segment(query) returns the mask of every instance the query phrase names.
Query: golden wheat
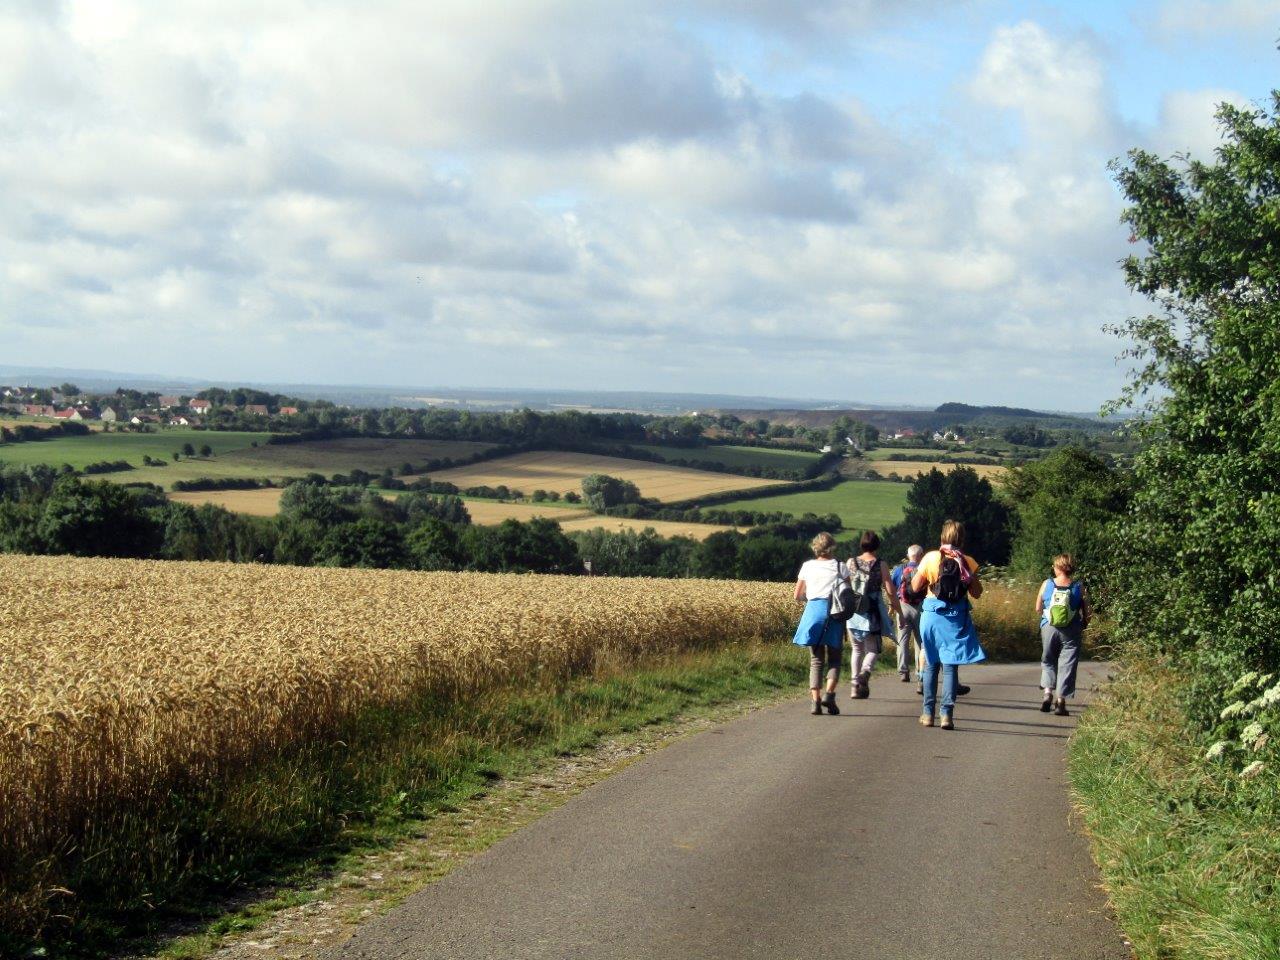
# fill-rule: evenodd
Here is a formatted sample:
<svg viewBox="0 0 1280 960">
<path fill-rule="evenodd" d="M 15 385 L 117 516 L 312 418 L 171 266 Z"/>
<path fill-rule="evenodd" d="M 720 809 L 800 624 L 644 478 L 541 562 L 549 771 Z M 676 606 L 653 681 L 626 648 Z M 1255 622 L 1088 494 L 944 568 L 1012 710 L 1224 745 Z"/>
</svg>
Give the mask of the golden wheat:
<svg viewBox="0 0 1280 960">
<path fill-rule="evenodd" d="M 55 855 L 95 826 L 95 812 L 135 802 L 143 805 L 180 784 L 205 784 L 296 742 L 320 736 L 360 710 L 416 697 L 467 697 L 510 681 L 558 680 L 604 663 L 780 635 L 794 618 L 789 585 L 709 581 L 676 581 L 292 568 L 244 565 L 0 556 L 0 860 L 30 864 Z"/>
</svg>

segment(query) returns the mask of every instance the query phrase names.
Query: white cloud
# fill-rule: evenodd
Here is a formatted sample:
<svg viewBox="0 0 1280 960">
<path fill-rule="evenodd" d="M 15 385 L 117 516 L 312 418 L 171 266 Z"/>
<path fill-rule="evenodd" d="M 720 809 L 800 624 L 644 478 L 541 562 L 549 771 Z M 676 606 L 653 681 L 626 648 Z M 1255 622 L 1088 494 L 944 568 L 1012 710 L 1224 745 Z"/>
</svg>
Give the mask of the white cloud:
<svg viewBox="0 0 1280 960">
<path fill-rule="evenodd" d="M 0 335 L 30 363 L 152 369 L 239 379 L 646 387 L 861 396 L 853 369 L 868 364 L 885 384 L 905 383 L 940 355 L 957 357 L 968 376 L 929 387 L 975 399 L 1026 403 L 1035 386 L 1013 388 L 1003 377 L 1043 330 L 1065 332 L 1077 346 L 1057 372 L 1079 380 L 1084 408 L 1113 393 L 1112 345 L 1096 328 L 1127 309 L 1114 260 L 1122 252 L 1117 199 L 1103 167 L 1122 139 L 1097 46 L 1087 36 L 1062 36 L 1030 21 L 993 30 L 962 103 L 927 121 L 950 127 L 947 143 L 933 142 L 915 118 L 883 118 L 849 89 L 777 91 L 754 79 L 685 18 L 724 18 L 767 43 L 817 44 L 870 32 L 939 5 L 874 2 L 635 3 L 514 0 L 499 7 L 462 0 L 357 7 L 296 1 L 84 2 L 52 10 L 37 4 L 0 16 Z M 1193 129 L 1196 105 L 1190 93 L 1167 100 L 1169 135 Z M 1007 112 L 1018 125 L 1005 148 L 972 131 L 1001 128 Z"/>
<path fill-rule="evenodd" d="M 1162 98 L 1158 126 L 1151 138 L 1151 146 L 1162 156 L 1187 154 L 1202 160 L 1213 160 L 1214 151 L 1222 144 L 1220 127 L 1215 118 L 1218 107 L 1225 102 L 1243 108 L 1250 108 L 1249 102 L 1239 93 L 1224 89 L 1171 91 Z"/>
<path fill-rule="evenodd" d="M 1209 34 L 1232 32 L 1254 37 L 1261 32 L 1272 38 L 1280 34 L 1280 0 L 1165 0 L 1158 13 L 1156 21 L 1158 32 L 1169 38 L 1193 38 Z"/>
</svg>

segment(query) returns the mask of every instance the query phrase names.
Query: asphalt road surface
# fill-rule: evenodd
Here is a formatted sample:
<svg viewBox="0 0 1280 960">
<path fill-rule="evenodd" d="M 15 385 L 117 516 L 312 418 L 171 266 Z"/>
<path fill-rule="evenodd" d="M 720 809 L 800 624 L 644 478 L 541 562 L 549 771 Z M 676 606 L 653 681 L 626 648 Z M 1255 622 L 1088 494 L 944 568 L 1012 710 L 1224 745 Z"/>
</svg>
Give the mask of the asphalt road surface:
<svg viewBox="0 0 1280 960">
<path fill-rule="evenodd" d="M 810 717 L 803 699 L 759 711 L 669 746 L 593 787 L 368 925 L 330 957 L 344 960 L 596 958 L 666 958 L 795 960 L 827 957 L 927 960 L 1121 960 L 1131 956 L 1109 917 L 1085 843 L 1069 823 L 1064 747 L 1076 720 L 1038 712 L 1038 665 L 996 665 L 963 668 L 973 692 L 959 702 L 955 732 L 920 727 L 914 686 L 878 676 L 870 700 L 852 701 L 841 690 L 841 716 Z M 1073 713 L 1079 711 L 1106 667 L 1084 663 Z"/>
</svg>

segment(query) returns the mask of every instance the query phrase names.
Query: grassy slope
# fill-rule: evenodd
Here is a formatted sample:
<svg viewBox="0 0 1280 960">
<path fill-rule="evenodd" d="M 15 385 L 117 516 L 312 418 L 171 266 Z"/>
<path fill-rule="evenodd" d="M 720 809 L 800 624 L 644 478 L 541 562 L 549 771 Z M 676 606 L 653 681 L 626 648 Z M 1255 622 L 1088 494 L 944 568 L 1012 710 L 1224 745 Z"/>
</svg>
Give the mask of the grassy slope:
<svg viewBox="0 0 1280 960">
<path fill-rule="evenodd" d="M 418 463 L 437 457 L 465 457 L 493 445 L 450 441 L 359 438 L 277 445 L 268 444 L 266 433 L 195 430 L 171 427 L 153 434 L 115 433 L 0 445 L 0 463 L 16 466 L 47 464 L 57 466 L 66 463 L 78 469 L 92 462 L 126 460 L 138 469 L 102 476 L 117 482 L 149 481 L 166 487 L 175 480 L 215 477 L 274 478 L 301 475 L 313 471 L 327 475 L 359 469 L 377 473 L 388 467 L 397 469 L 406 461 Z M 198 449 L 206 443 L 214 449 L 214 457 L 172 460 L 172 454 L 188 442 Z M 143 467 L 144 454 L 165 460 L 164 467 Z"/>
<path fill-rule="evenodd" d="M 0 463 L 16 466 L 43 464 L 59 466 L 65 463 L 79 469 L 92 462 L 126 460 L 141 468 L 144 454 L 170 461 L 173 452 L 181 449 L 184 443 L 190 443 L 197 449 L 205 444 L 211 445 L 216 456 L 250 448 L 252 442 L 265 443 L 267 435 L 262 433 L 202 431 L 180 428 L 175 428 L 152 434 L 116 433 L 94 433 L 84 436 L 59 438 L 0 445 Z"/>
<path fill-rule="evenodd" d="M 909 485 L 890 481 L 867 481 L 853 480 L 839 484 L 831 489 L 757 498 L 746 498 L 716 505 L 716 509 L 740 509 L 764 511 L 784 511 L 799 515 L 810 512 L 821 515 L 831 513 L 838 515 L 846 529 L 855 530 L 867 528 L 882 529 L 902 519 Z"/>
<path fill-rule="evenodd" d="M 774 697 L 792 688 L 801 690 L 804 665 L 790 644 L 779 642 L 684 654 L 571 682 L 562 688 L 510 690 L 475 704 L 416 703 L 397 710 L 371 711 L 344 730 L 341 740 L 315 743 L 247 771 L 241 779 L 221 785 L 216 795 L 175 798 L 171 809 L 157 812 L 172 836 L 218 836 L 217 855 L 194 873 L 181 870 L 158 884 L 143 899 L 114 910 L 106 899 L 81 901 L 79 921 L 47 945 L 51 957 L 93 956 L 100 947 L 169 924 L 179 917 L 203 918 L 211 933 L 245 927 L 250 910 L 229 916 L 219 902 L 235 891 L 268 884 L 295 887 L 314 884 L 318 876 L 342 870 L 343 863 L 421 829 L 424 820 L 486 790 L 493 781 L 533 769 L 552 758 L 587 749 L 606 736 L 664 722 L 724 703 Z M 215 939 L 206 935 L 180 949 L 183 955 L 203 952 Z M 0 955 L 20 947 L 0 934 Z M 92 897 L 92 882 L 80 889 Z"/>
<path fill-rule="evenodd" d="M 668 459 L 683 459 L 690 463 L 720 463 L 726 466 L 739 468 L 754 466 L 793 470 L 802 470 L 818 459 L 820 455 L 815 452 L 726 445 L 716 445 L 703 448 L 685 448 L 655 445 L 637 444 L 636 448 L 656 453 Z"/>
<path fill-rule="evenodd" d="M 1280 826 L 1276 822 L 1275 772 L 1269 783 L 1239 784 L 1202 759 L 1203 743 L 1190 732 L 1178 710 L 1174 672 L 1147 666 L 1129 669 L 1084 716 L 1070 746 L 1070 770 L 1074 797 L 1081 812 L 1114 907 L 1139 960 L 1275 960 L 1280 957 Z"/>
</svg>

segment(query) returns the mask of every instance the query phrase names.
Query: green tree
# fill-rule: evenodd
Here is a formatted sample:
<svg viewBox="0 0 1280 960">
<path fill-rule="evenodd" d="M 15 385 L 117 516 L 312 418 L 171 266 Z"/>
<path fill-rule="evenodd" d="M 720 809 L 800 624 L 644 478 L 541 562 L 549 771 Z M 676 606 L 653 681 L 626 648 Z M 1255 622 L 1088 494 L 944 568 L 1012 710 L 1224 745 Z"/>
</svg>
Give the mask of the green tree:
<svg viewBox="0 0 1280 960">
<path fill-rule="evenodd" d="M 419 570 L 457 570 L 462 566 L 463 558 L 456 529 L 451 525 L 436 518 L 424 517 L 409 533 L 404 542 L 412 565 Z"/>
<path fill-rule="evenodd" d="M 365 516 L 353 522 L 340 524 L 328 531 L 321 546 L 322 562 L 329 566 L 376 568 L 399 568 L 408 566 L 409 556 L 400 527 L 395 523 L 379 518 Z"/>
<path fill-rule="evenodd" d="M 909 491 L 903 521 L 882 532 L 883 556 L 902 556 L 909 543 L 919 543 L 927 549 L 936 546 L 942 525 L 949 518 L 964 523 L 966 534 L 965 551 L 984 564 L 1004 565 L 1009 561 L 1011 540 L 1011 516 L 1008 507 L 998 499 L 991 484 L 969 467 L 958 467 L 945 473 L 935 468 L 917 478 Z"/>
<path fill-rule="evenodd" d="M 639 490 L 634 483 L 604 474 L 592 474 L 583 478 L 581 484 L 585 501 L 595 510 L 601 510 L 627 503 L 634 503 L 640 500 Z"/>
<path fill-rule="evenodd" d="M 211 446 L 206 443 L 199 448 L 199 453 L 201 457 L 207 458 L 212 456 L 213 450 Z"/>
<path fill-rule="evenodd" d="M 113 557 L 150 557 L 156 555 L 163 541 L 163 529 L 160 522 L 145 511 L 137 499 L 128 491 L 114 484 L 100 483 L 85 483 L 70 475 L 58 480 L 44 503 L 34 529 L 44 553 Z"/>
<path fill-rule="evenodd" d="M 1274 548 L 1280 537 L 1280 499 L 1275 493 L 1280 457 L 1280 198 L 1280 94 L 1273 94 L 1269 109 L 1252 110 L 1223 105 L 1217 115 L 1224 137 L 1213 161 L 1166 160 L 1135 150 L 1114 170 L 1129 204 L 1122 218 L 1143 248 L 1123 263 L 1127 284 L 1156 301 L 1158 313 L 1132 319 L 1118 327 L 1136 364 L 1133 381 L 1119 403 L 1140 405 L 1146 420 L 1139 430 L 1148 444 L 1134 463 L 1134 503 L 1117 526 L 1109 581 L 1120 640 L 1182 660 L 1190 685 L 1189 710 L 1207 728 L 1222 705 L 1222 691 L 1245 669 L 1275 670 L 1280 664 L 1280 582 Z"/>
<path fill-rule="evenodd" d="M 766 581 L 794 581 L 801 564 L 812 555 L 803 542 L 771 534 L 760 535 L 748 535 L 738 547 L 736 562 L 736 574 L 739 579 Z"/>
<path fill-rule="evenodd" d="M 1038 461 L 1010 470 L 1003 484 L 1005 494 L 1015 508 L 1016 521 L 1010 566 L 1020 573 L 1037 577 L 1050 575 L 1052 557 L 1060 553 L 1071 553 L 1084 575 L 1100 569 L 1109 552 L 1110 524 L 1126 510 L 1129 494 L 1128 474 L 1115 469 L 1104 459 L 1078 447 L 1065 447 Z"/>
<path fill-rule="evenodd" d="M 582 565 L 575 543 L 566 536 L 555 521 L 544 518 L 535 518 L 525 523 L 507 519 L 496 527 L 469 526 L 461 528 L 460 547 L 467 560 L 468 569 L 490 572 L 525 572 L 574 574 L 582 572 Z"/>
<path fill-rule="evenodd" d="M 185 442 L 181 448 L 181 452 L 184 456 L 191 457 L 195 455 L 195 447 L 189 442 Z"/>
</svg>

